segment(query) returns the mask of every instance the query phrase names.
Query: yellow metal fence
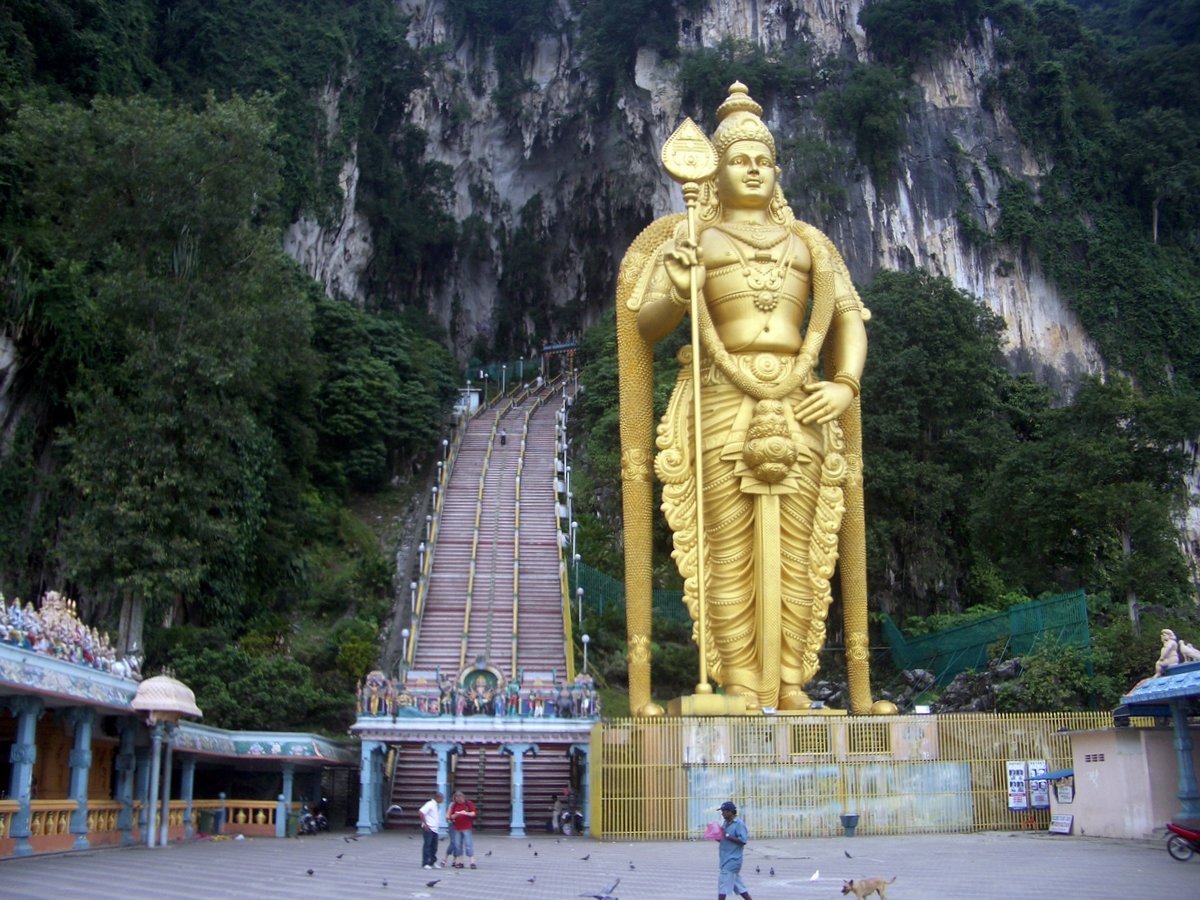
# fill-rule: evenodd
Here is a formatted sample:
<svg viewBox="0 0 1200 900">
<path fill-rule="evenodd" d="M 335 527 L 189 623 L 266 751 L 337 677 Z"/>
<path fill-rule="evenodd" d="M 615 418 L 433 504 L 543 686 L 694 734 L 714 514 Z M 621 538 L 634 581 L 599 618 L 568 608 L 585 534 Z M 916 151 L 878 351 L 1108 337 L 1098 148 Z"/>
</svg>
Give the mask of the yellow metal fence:
<svg viewBox="0 0 1200 900">
<path fill-rule="evenodd" d="M 1106 713 L 1010 714 L 967 714 L 884 717 L 803 717 L 626 719 L 605 721 L 593 735 L 593 834 L 609 839 L 679 839 L 698 836 L 705 823 L 719 819 L 716 809 L 724 800 L 733 799 L 756 837 L 817 837 L 842 833 L 841 815 L 857 814 L 859 834 L 941 833 L 1043 827 L 1049 822 L 1049 810 L 1009 811 L 1007 762 L 1041 761 L 1051 771 L 1072 766 L 1068 731 L 1110 726 L 1112 717 Z"/>
</svg>

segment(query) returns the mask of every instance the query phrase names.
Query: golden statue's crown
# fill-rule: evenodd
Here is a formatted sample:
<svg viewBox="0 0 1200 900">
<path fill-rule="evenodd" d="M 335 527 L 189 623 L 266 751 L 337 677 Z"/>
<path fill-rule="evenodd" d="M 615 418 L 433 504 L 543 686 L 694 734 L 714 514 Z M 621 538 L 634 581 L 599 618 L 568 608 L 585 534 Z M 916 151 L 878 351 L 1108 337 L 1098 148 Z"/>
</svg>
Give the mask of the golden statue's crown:
<svg viewBox="0 0 1200 900">
<path fill-rule="evenodd" d="M 736 141 L 751 140 L 760 141 L 768 146 L 773 158 L 777 155 L 773 136 L 761 118 L 763 107 L 750 97 L 746 85 L 736 81 L 729 89 L 729 95 L 717 110 L 719 123 L 714 133 L 712 141 L 718 153 L 723 156 L 726 150 Z"/>
</svg>

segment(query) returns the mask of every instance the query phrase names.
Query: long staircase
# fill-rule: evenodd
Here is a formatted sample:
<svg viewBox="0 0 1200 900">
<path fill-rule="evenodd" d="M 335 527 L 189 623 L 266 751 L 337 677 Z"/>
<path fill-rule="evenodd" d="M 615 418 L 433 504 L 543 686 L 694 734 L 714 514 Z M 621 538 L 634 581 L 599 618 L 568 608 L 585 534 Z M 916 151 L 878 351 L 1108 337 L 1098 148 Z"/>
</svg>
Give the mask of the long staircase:
<svg viewBox="0 0 1200 900">
<path fill-rule="evenodd" d="M 497 669 L 505 680 L 532 673 L 547 684 L 565 682 L 573 672 L 567 660 L 570 621 L 565 621 L 556 475 L 556 421 L 562 388 L 546 384 L 539 393 L 526 393 L 468 421 L 444 487 L 429 553 L 427 586 L 415 617 L 410 678 L 455 675 L 471 667 Z M 507 830 L 511 820 L 511 761 L 494 742 L 463 743 L 462 752 L 452 755 L 449 783 L 478 804 L 477 828 Z M 404 809 L 387 815 L 390 827 L 416 827 L 416 810 L 436 791 L 438 764 L 424 740 L 411 740 L 394 745 L 390 802 Z M 525 827 L 541 829 L 553 799 L 571 783 L 573 762 L 568 753 L 569 744 L 539 741 L 539 753 L 524 756 Z"/>
<path fill-rule="evenodd" d="M 530 397 L 498 414 L 481 414 L 469 422 L 444 493 L 424 604 L 415 640 L 412 670 L 455 672 L 480 660 L 500 670 L 509 679 L 520 669 L 565 673 L 567 668 L 555 485 L 555 418 L 558 407 Z M 519 515 L 519 554 L 515 553 Z M 517 506 L 518 478 L 520 482 L 520 502 Z M 500 432 L 508 433 L 501 445 Z"/>
</svg>

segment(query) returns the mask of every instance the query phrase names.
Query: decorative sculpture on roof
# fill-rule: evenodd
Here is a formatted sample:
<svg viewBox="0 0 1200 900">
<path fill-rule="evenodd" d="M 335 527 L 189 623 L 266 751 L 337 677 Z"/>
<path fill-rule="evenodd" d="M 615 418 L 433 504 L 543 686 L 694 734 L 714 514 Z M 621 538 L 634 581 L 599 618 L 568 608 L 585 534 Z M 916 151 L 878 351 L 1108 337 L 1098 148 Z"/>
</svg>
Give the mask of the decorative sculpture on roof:
<svg viewBox="0 0 1200 900">
<path fill-rule="evenodd" d="M 118 660 L 106 634 L 84 624 L 79 618 L 75 602 L 56 591 L 47 591 L 38 610 L 28 603 L 23 606 L 18 599 L 7 604 L 0 595 L 0 641 L 34 652 L 135 680 L 141 680 L 140 662 L 135 656 Z"/>
<path fill-rule="evenodd" d="M 1169 674 L 1169 669 L 1173 666 L 1188 662 L 1200 661 L 1200 651 L 1190 643 L 1178 637 L 1172 629 L 1164 628 L 1160 633 L 1162 644 L 1160 655 L 1155 666 L 1155 677 L 1159 677 Z"/>
</svg>

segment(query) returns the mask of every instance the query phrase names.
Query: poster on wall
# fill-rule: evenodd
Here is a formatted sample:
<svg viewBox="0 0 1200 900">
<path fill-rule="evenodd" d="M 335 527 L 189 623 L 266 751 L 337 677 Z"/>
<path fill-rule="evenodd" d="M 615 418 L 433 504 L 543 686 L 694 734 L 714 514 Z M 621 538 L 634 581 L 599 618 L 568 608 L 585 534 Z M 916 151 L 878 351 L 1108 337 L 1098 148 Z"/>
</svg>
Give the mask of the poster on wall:
<svg viewBox="0 0 1200 900">
<path fill-rule="evenodd" d="M 1055 793 L 1057 801 L 1061 804 L 1069 804 L 1073 802 L 1073 777 L 1069 777 L 1055 781 Z"/>
<path fill-rule="evenodd" d="M 1029 792 L 1030 808 L 1035 809 L 1050 809 L 1049 781 L 1044 777 L 1047 773 L 1047 765 L 1045 760 L 1029 760 L 1027 764 L 1029 783 Z"/>
<path fill-rule="evenodd" d="M 1008 788 L 1008 810 L 1027 810 L 1029 806 L 1029 799 L 1027 789 L 1028 782 L 1027 765 L 1024 760 L 1007 760 L 1006 765 Z"/>
</svg>

